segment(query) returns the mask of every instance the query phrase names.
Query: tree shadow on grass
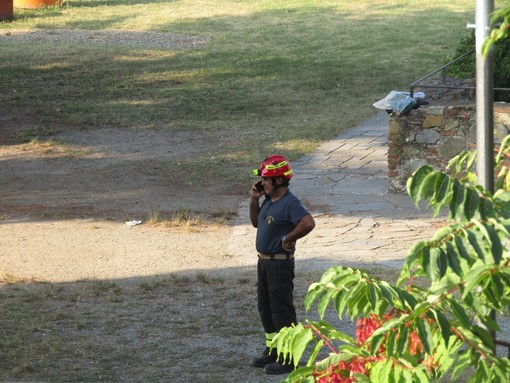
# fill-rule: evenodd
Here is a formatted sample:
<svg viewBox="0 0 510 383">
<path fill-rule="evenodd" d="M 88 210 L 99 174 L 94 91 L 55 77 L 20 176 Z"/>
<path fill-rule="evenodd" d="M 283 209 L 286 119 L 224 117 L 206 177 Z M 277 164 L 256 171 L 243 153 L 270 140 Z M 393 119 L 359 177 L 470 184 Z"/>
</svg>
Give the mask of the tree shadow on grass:
<svg viewBox="0 0 510 383">
<path fill-rule="evenodd" d="M 55 283 L 22 280 L 12 277 L 0 285 L 0 328 L 0 347 L 3 356 L 0 361 L 0 380 L 88 382 L 106 381 L 195 382 L 279 382 L 283 377 L 266 377 L 261 370 L 249 367 L 250 359 L 263 350 L 263 334 L 256 306 L 255 268 L 235 268 L 234 269 L 210 270 L 116 280 L 89 280 Z M 319 274 L 299 274 L 296 286 L 296 303 L 300 318 L 305 318 L 302 303 L 307 287 Z M 351 324 L 345 322 L 343 329 L 350 331 Z"/>
</svg>

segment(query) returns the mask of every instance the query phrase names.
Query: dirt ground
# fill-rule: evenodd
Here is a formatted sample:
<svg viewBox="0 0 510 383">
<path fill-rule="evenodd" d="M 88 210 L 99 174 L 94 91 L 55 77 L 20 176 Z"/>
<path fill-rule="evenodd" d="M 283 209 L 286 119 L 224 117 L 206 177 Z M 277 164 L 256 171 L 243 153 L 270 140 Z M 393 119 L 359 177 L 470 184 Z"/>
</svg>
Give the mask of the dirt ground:
<svg viewBox="0 0 510 383">
<path fill-rule="evenodd" d="M 191 179 L 178 179 L 170 171 L 183 158 L 206 155 L 219 143 L 212 133 L 205 131 L 196 133 L 90 127 L 56 126 L 50 131 L 41 129 L 41 117 L 29 108 L 17 111 L 13 104 L 8 113 L 0 114 L 0 382 L 278 382 L 284 377 L 266 377 L 261 370 L 250 367 L 248 362 L 263 349 L 263 336 L 256 307 L 253 243 L 232 242 L 237 223 L 248 219 L 237 215 L 240 203 L 246 199 L 248 190 L 231 190 L 218 181 L 199 186 Z M 195 224 L 195 218 L 174 223 L 174 212 L 202 212 L 214 222 Z M 296 277 L 296 302 L 301 302 L 313 275 L 308 274 Z M 36 34 L 21 33 L 18 39 L 57 39 L 78 34 L 41 32 Z M 246 249 L 246 258 L 240 259 L 228 253 L 232 247 Z M 167 224 L 149 223 L 158 216 Z M 125 222 L 141 220 L 141 225 L 129 226 Z"/>
<path fill-rule="evenodd" d="M 225 264 L 226 243 L 232 229 L 229 225 L 199 225 L 195 227 L 160 227 L 145 224 L 153 212 L 170 219 L 175 211 L 191 210 L 211 214 L 236 212 L 238 203 L 246 196 L 230 194 L 219 185 L 211 185 L 208 190 L 177 182 L 159 166 L 160 162 L 175 161 L 207 150 L 208 145 L 215 144 L 205 136 L 161 131 L 100 129 L 96 130 L 62 131 L 51 138 L 55 142 L 64 142 L 65 145 L 38 143 L 0 145 L 2 195 L 1 208 L 2 241 L 0 254 L 3 272 L 26 278 L 34 277 L 39 280 L 66 281 L 92 277 L 105 278 L 121 278 L 136 275 L 150 275 L 195 268 L 200 257 L 200 268 L 209 268 Z M 80 254 L 80 266 L 69 259 L 69 254 Z M 130 227 L 124 222 L 141 219 L 143 225 Z M 168 254 L 179 254 L 177 260 Z"/>
<path fill-rule="evenodd" d="M 180 157 L 206 152 L 214 142 L 204 135 L 158 131 L 123 131 L 112 129 L 86 130 L 61 130 L 51 139 L 62 144 L 19 144 L 14 134 L 4 124 L 0 133 L 0 182 L 2 186 L 0 213 L 0 309 L 2 316 L 0 346 L 4 351 L 0 368 L 0 381 L 125 382 L 276 382 L 283 377 L 266 377 L 261 370 L 248 367 L 252 356 L 261 350 L 263 339 L 256 309 L 254 268 L 228 254 L 233 228 L 233 222 L 193 225 L 157 225 L 146 223 L 151 211 L 166 215 L 182 208 L 211 213 L 235 211 L 246 195 L 230 194 L 217 185 L 211 185 L 210 190 L 197 190 L 193 185 L 179 184 L 159 168 L 160 161 L 178 161 Z M 297 287 L 300 302 L 309 282 L 302 279 Z M 142 225 L 128 226 L 126 221 L 143 220 Z M 247 257 L 253 256 L 253 249 L 247 248 Z"/>
</svg>

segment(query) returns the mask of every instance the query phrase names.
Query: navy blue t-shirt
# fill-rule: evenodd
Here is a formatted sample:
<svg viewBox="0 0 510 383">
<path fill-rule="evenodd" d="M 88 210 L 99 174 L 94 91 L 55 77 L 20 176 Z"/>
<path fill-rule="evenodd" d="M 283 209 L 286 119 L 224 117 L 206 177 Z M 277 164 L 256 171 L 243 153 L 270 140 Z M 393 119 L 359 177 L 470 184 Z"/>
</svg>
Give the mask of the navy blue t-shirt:
<svg viewBox="0 0 510 383">
<path fill-rule="evenodd" d="M 287 253 L 294 254 L 295 247 L 289 252 L 283 250 L 281 246 L 281 241 L 282 237 L 292 230 L 303 217 L 309 214 L 297 197 L 287 190 L 285 194 L 275 202 L 271 202 L 271 198 L 267 196 L 262 205 L 258 217 L 258 223 L 256 239 L 256 248 L 259 253 L 268 255 L 279 253 Z"/>
</svg>

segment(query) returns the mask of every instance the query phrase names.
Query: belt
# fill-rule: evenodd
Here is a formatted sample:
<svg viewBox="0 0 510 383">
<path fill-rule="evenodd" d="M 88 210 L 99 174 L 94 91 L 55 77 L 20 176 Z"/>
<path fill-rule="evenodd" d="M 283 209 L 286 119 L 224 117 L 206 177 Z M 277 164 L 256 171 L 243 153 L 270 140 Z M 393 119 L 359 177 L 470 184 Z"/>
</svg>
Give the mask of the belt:
<svg viewBox="0 0 510 383">
<path fill-rule="evenodd" d="M 279 253 L 269 255 L 267 254 L 260 254 L 259 252 L 258 256 L 260 259 L 265 260 L 292 260 L 294 259 L 294 255 L 293 254 L 289 254 Z"/>
</svg>

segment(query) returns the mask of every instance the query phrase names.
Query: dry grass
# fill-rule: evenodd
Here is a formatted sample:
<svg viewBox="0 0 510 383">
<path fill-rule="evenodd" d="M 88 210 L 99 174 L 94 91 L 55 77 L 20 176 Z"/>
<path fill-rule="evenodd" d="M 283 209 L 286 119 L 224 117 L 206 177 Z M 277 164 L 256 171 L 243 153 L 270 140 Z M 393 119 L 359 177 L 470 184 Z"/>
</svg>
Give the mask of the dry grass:
<svg viewBox="0 0 510 383">
<path fill-rule="evenodd" d="M 175 275 L 125 281 L 85 281 L 68 284 L 28 283 L 12 283 L 12 278 L 0 286 L 0 347 L 2 354 L 0 361 L 0 380 L 86 382 L 109 381 L 204 381 L 209 377 L 218 382 L 229 374 L 229 369 L 225 362 L 226 354 L 240 361 L 239 372 L 248 376 L 255 374 L 247 365 L 251 355 L 246 350 L 246 343 L 256 344 L 260 331 L 254 300 L 254 285 L 244 277 L 240 280 L 217 278 L 205 272 L 195 275 Z M 202 366 L 190 370 L 189 365 Z M 188 378 L 178 379 L 184 372 Z"/>
<path fill-rule="evenodd" d="M 0 361 L 0 381 L 71 381 L 92 382 L 102 381 L 175 382 L 277 382 L 267 378 L 260 370 L 249 367 L 250 358 L 261 350 L 262 332 L 256 307 L 255 270 L 232 270 L 228 276 L 218 276 L 212 271 L 189 274 L 176 274 L 129 280 L 90 280 L 58 284 L 19 280 L 13 276 L 5 276 L 0 286 L 0 347 L 2 354 Z M 308 285 L 321 277 L 319 272 L 298 272 L 296 279 L 296 299 L 299 318 L 313 317 L 313 312 L 307 315 L 303 311 L 303 299 Z M 352 325 L 347 321 L 339 326 L 348 332 Z M 387 274 L 387 269 L 375 273 Z"/>
<path fill-rule="evenodd" d="M 156 226 L 160 226 L 170 228 L 182 228 L 191 230 L 194 228 L 202 226 L 207 224 L 222 225 L 226 224 L 231 219 L 237 216 L 237 212 L 231 209 L 218 211 L 207 213 L 194 212 L 189 209 L 180 209 L 173 213 L 170 217 L 166 217 L 158 211 L 152 211 L 147 219 L 147 223 Z"/>
</svg>

